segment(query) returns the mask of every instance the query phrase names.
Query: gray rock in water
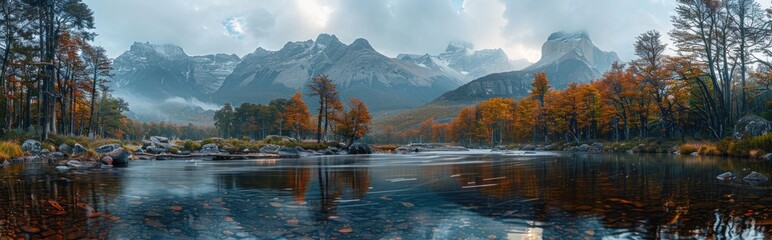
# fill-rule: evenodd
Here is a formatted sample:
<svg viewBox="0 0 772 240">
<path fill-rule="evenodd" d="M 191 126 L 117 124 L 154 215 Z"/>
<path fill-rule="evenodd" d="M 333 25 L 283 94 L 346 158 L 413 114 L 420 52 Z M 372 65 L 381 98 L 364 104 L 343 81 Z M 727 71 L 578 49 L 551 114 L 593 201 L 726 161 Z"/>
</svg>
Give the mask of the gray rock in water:
<svg viewBox="0 0 772 240">
<path fill-rule="evenodd" d="M 33 140 L 27 140 L 22 143 L 22 147 L 21 145 L 23 151 L 32 153 L 33 154 L 37 154 L 41 153 L 42 149 L 42 145 L 39 141 Z"/>
<path fill-rule="evenodd" d="M 603 150 L 604 145 L 602 143 L 594 142 L 590 147 L 588 151 L 591 152 L 603 152 L 604 148 Z"/>
<path fill-rule="evenodd" d="M 69 160 L 66 164 L 69 168 L 81 170 L 95 168 L 99 165 L 95 162 L 88 161 L 84 162 L 77 160 Z"/>
<path fill-rule="evenodd" d="M 66 172 L 70 170 L 70 167 L 66 166 L 58 166 L 54 169 L 56 169 L 56 171 L 61 172 Z"/>
<path fill-rule="evenodd" d="M 720 180 L 724 180 L 725 181 L 730 180 L 735 178 L 734 174 L 731 172 L 726 172 L 717 176 L 716 178 Z"/>
<path fill-rule="evenodd" d="M 577 147 L 577 151 L 586 152 L 590 150 L 590 146 L 586 144 L 583 144 Z"/>
<path fill-rule="evenodd" d="M 145 152 L 152 154 L 160 154 L 167 153 L 168 151 L 167 149 L 155 147 L 150 147 L 144 150 L 147 151 Z"/>
<path fill-rule="evenodd" d="M 269 144 L 260 148 L 259 151 L 260 153 L 277 154 L 278 154 L 279 149 L 281 149 L 281 146 L 270 144 Z"/>
<path fill-rule="evenodd" d="M 349 146 L 348 151 L 349 154 L 372 154 L 372 150 L 369 146 L 369 145 L 363 142 L 356 142 Z"/>
<path fill-rule="evenodd" d="M 743 180 L 752 184 L 753 185 L 757 185 L 762 184 L 768 181 L 769 180 L 768 177 L 762 174 L 755 171 L 752 171 L 752 172 L 743 178 Z"/>
<path fill-rule="evenodd" d="M 209 153 L 219 153 L 220 151 L 217 145 L 212 143 L 210 143 L 202 146 L 199 152 L 202 153 L 206 154 Z"/>
<path fill-rule="evenodd" d="M 52 152 L 54 153 L 50 153 L 48 156 L 52 158 L 64 158 L 65 156 L 65 154 L 61 152 Z"/>
<path fill-rule="evenodd" d="M 5 167 L 7 167 L 11 165 L 11 163 L 7 160 L 5 160 L 0 166 Z"/>
<path fill-rule="evenodd" d="M 67 154 L 71 154 L 72 152 L 72 147 L 65 143 L 63 143 L 58 147 L 58 151 Z"/>
<path fill-rule="evenodd" d="M 769 161 L 772 161 L 772 153 L 769 153 L 763 156 L 762 155 L 762 159 Z"/>
<path fill-rule="evenodd" d="M 740 118 L 734 126 L 734 130 L 733 137 L 738 140 L 747 137 L 759 136 L 771 131 L 772 131 L 772 122 L 761 117 L 754 115 L 747 115 L 747 116 Z"/>
<path fill-rule="evenodd" d="M 544 150 L 549 151 L 554 150 L 555 148 L 554 144 L 549 144 L 545 146 L 544 145 Z"/>
<path fill-rule="evenodd" d="M 290 148 L 282 147 L 276 152 L 282 157 L 291 157 L 295 158 L 300 157 L 300 153 L 297 149 L 293 148 Z"/>
<path fill-rule="evenodd" d="M 162 148 L 169 149 L 175 146 L 172 144 L 168 138 L 159 136 L 151 136 L 150 139 L 151 144 L 153 147 L 157 147 Z"/>
<path fill-rule="evenodd" d="M 85 153 L 88 151 L 86 148 L 81 145 L 77 143 L 73 146 L 72 151 L 72 153 L 73 155 L 77 155 Z"/>
<path fill-rule="evenodd" d="M 122 147 L 118 144 L 108 144 L 98 147 L 96 150 L 95 148 L 95 152 L 102 154 L 105 154 L 120 148 Z"/>
<path fill-rule="evenodd" d="M 536 149 L 537 147 L 535 145 L 529 144 L 527 145 L 526 145 L 520 148 L 520 150 L 528 151 L 532 151 Z"/>
<path fill-rule="evenodd" d="M 131 155 L 129 152 L 122 148 L 118 148 L 104 155 L 112 158 L 112 165 L 117 166 L 127 166 Z"/>
</svg>

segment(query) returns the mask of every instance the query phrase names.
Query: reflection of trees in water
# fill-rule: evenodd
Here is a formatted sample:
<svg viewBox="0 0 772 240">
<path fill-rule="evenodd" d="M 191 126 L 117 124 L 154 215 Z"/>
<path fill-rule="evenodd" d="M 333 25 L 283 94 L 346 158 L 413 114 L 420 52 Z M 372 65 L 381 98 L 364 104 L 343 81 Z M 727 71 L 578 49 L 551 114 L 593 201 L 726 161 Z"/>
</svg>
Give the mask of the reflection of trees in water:
<svg viewBox="0 0 772 240">
<path fill-rule="evenodd" d="M 743 212 L 760 204 L 770 206 L 770 198 L 759 199 L 758 196 L 769 196 L 772 191 L 768 189 L 723 185 L 714 180 L 716 174 L 726 171 L 740 172 L 744 169 L 771 169 L 768 163 L 692 157 L 681 160 L 669 155 L 581 155 L 571 158 L 563 158 L 555 160 L 519 161 L 494 161 L 490 163 L 470 165 L 457 165 L 452 168 L 452 174 L 457 175 L 459 185 L 479 194 L 461 196 L 458 201 L 489 203 L 477 211 L 501 214 L 508 209 L 517 209 L 528 204 L 529 218 L 540 221 L 555 221 L 555 218 L 592 215 L 597 216 L 604 225 L 611 228 L 623 228 L 645 232 L 649 236 L 657 236 L 660 226 L 676 226 L 662 228 L 672 233 L 690 237 L 695 229 L 706 229 L 706 222 L 715 222 L 713 210 L 718 208 L 718 212 L 727 216 L 732 209 Z M 737 194 L 731 200 L 726 197 L 727 193 Z M 566 213 L 557 213 L 548 209 L 555 208 Z"/>
<path fill-rule="evenodd" d="M 370 185 L 369 171 L 366 167 L 346 168 L 339 168 L 331 167 L 331 165 L 341 165 L 352 164 L 357 160 L 349 159 L 343 160 L 323 157 L 317 159 L 317 165 L 316 170 L 319 195 L 318 206 L 320 211 L 315 213 L 322 214 L 316 217 L 319 219 L 325 219 L 336 214 L 336 210 L 337 200 L 358 200 L 363 198 L 368 192 Z"/>
<path fill-rule="evenodd" d="M 20 237 L 26 237 L 19 230 L 22 226 L 39 228 L 41 231 L 27 236 L 34 238 L 39 238 L 43 232 L 51 231 L 55 234 L 65 235 L 70 234 L 75 237 L 105 238 L 109 232 L 114 218 L 109 207 L 123 189 L 123 182 L 121 178 L 113 176 L 109 173 L 103 173 L 83 175 L 73 174 L 59 175 L 47 174 L 51 169 L 45 164 L 28 164 L 24 166 L 13 166 L 19 167 L 19 171 L 3 172 L 5 178 L 0 179 L 0 218 L 5 222 L 0 227 L 0 235 L 7 236 L 15 236 L 18 232 Z M 63 212 L 56 208 L 54 204 L 61 205 Z"/>
</svg>

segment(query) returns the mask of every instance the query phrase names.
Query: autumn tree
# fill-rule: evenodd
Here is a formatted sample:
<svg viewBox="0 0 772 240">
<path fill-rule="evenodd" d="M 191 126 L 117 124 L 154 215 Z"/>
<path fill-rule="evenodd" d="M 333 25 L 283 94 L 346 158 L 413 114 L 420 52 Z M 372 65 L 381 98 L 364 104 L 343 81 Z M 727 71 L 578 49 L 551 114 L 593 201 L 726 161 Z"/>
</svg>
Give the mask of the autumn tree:
<svg viewBox="0 0 772 240">
<path fill-rule="evenodd" d="M 476 112 L 474 108 L 467 107 L 462 109 L 457 117 L 455 117 L 451 123 L 451 129 L 453 129 L 453 138 L 459 142 L 465 145 L 471 144 L 472 142 L 476 140 L 477 124 L 475 111 Z"/>
<path fill-rule="evenodd" d="M 288 125 L 289 129 L 298 139 L 302 138 L 309 129 L 308 123 L 310 122 L 310 114 L 305 103 L 302 98 L 302 95 L 298 90 L 292 97 L 289 102 L 284 109 L 284 122 Z"/>
<path fill-rule="evenodd" d="M 324 136 L 326 141 L 327 132 L 329 127 L 329 121 L 334 114 L 336 109 L 340 109 L 342 105 L 339 99 L 339 95 L 335 83 L 325 75 L 318 75 L 320 76 L 313 77 L 311 82 L 307 86 L 311 92 L 307 95 L 318 97 L 318 102 L 319 106 L 317 118 L 317 142 L 321 142 Z"/>
<path fill-rule="evenodd" d="M 338 134 L 346 138 L 350 144 L 359 139 L 369 132 L 369 124 L 372 119 L 365 103 L 358 99 L 353 97 L 349 99 L 349 111 L 342 116 L 338 116 L 337 127 Z"/>
<path fill-rule="evenodd" d="M 426 141 L 427 142 L 431 142 L 433 138 L 433 134 L 434 118 L 430 118 L 424 121 L 423 121 L 419 124 L 420 140 L 422 142 Z"/>
<path fill-rule="evenodd" d="M 535 100 L 539 103 L 537 111 L 537 116 L 536 125 L 534 129 L 534 138 L 543 138 L 544 143 L 548 141 L 547 131 L 548 133 L 547 125 L 545 120 L 546 112 L 545 104 L 545 100 L 550 90 L 549 80 L 548 80 L 545 72 L 534 73 L 534 80 L 531 85 L 532 89 L 530 93 L 530 97 Z"/>
<path fill-rule="evenodd" d="M 487 100 L 480 103 L 476 106 L 481 124 L 481 128 L 482 138 L 490 140 L 490 144 L 501 144 L 505 136 L 509 132 L 513 116 L 512 115 L 512 109 L 514 105 L 514 100 L 509 98 L 493 98 L 488 100 Z"/>
</svg>

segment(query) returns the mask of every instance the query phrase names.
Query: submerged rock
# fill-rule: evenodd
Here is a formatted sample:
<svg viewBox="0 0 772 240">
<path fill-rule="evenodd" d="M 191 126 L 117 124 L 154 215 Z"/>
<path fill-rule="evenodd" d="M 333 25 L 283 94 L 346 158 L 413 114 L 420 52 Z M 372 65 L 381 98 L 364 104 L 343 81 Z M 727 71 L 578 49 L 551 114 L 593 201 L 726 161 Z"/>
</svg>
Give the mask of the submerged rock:
<svg viewBox="0 0 772 240">
<path fill-rule="evenodd" d="M 21 146 L 23 151 L 32 153 L 33 154 L 37 154 L 41 153 L 42 149 L 42 145 L 39 141 L 33 140 L 27 140 L 23 142 Z"/>
<path fill-rule="evenodd" d="M 363 142 L 356 142 L 349 146 L 348 151 L 349 154 L 372 154 L 372 150 L 369 146 L 369 145 Z"/>
<path fill-rule="evenodd" d="M 98 167 L 99 164 L 95 163 L 97 162 L 87 161 L 83 162 L 78 160 L 68 160 L 66 164 L 69 168 L 81 170 L 94 168 Z"/>
<path fill-rule="evenodd" d="M 717 176 L 716 178 L 720 180 L 724 180 L 725 181 L 730 180 L 735 178 L 734 174 L 731 172 L 726 172 Z"/>
<path fill-rule="evenodd" d="M 66 166 L 56 166 L 56 171 L 61 172 L 66 172 L 70 170 L 70 167 Z"/>
<path fill-rule="evenodd" d="M 747 182 L 748 182 L 753 185 L 756 185 L 764 183 L 768 181 L 769 180 L 768 177 L 762 174 L 755 171 L 753 171 L 742 179 Z"/>
</svg>

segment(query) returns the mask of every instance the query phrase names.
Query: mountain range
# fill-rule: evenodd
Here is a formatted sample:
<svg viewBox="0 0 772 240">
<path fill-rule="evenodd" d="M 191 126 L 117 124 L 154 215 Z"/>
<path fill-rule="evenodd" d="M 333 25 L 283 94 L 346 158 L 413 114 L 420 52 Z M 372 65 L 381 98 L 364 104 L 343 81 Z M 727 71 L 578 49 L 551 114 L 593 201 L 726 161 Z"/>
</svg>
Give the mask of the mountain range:
<svg viewBox="0 0 772 240">
<path fill-rule="evenodd" d="M 390 114 L 379 118 L 378 125 L 394 125 L 399 129 L 412 128 L 420 122 L 429 118 L 433 118 L 439 122 L 448 121 L 459 112 L 462 107 L 474 105 L 481 101 L 496 97 L 520 98 L 528 95 L 531 88 L 531 84 L 535 73 L 545 72 L 552 88 L 563 89 L 570 83 L 574 82 L 583 83 L 599 78 L 602 74 L 609 70 L 613 62 L 620 61 L 616 53 L 603 51 L 593 44 L 588 34 L 584 32 L 555 32 L 549 36 L 542 47 L 542 55 L 539 61 L 521 70 L 497 73 L 493 73 L 471 81 L 454 90 L 445 93 L 430 103 L 418 108 Z"/>
<path fill-rule="evenodd" d="M 289 97 L 296 91 L 306 91 L 305 86 L 313 76 L 323 74 L 329 76 L 337 85 L 342 98 L 355 97 L 362 99 L 373 112 L 388 112 L 418 107 L 430 102 L 476 101 L 495 96 L 519 96 L 526 93 L 534 72 L 545 71 L 555 87 L 560 88 L 573 81 L 584 82 L 597 77 L 608 69 L 612 62 L 618 59 L 613 52 L 603 52 L 593 45 L 586 33 L 569 33 L 559 32 L 551 35 L 542 48 L 542 59 L 518 72 L 502 49 L 475 50 L 471 44 L 463 42 L 451 42 L 444 52 L 436 55 L 400 54 L 395 58 L 384 56 L 373 48 L 367 40 L 360 38 L 349 44 L 342 43 L 335 35 L 321 34 L 314 40 L 289 42 L 276 52 L 260 48 L 242 57 L 232 54 L 216 54 L 200 56 L 188 56 L 180 46 L 136 42 L 125 52 L 115 59 L 112 86 L 115 95 L 123 98 L 130 104 L 131 116 L 144 121 L 171 121 L 186 124 L 190 122 L 199 123 L 221 104 L 228 102 L 238 105 L 244 102 L 266 103 L 272 99 Z M 168 109 L 183 109 L 201 116 L 180 119 L 181 113 L 170 115 Z M 306 100 L 313 108 L 314 102 L 310 98 Z"/>
</svg>

